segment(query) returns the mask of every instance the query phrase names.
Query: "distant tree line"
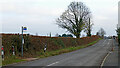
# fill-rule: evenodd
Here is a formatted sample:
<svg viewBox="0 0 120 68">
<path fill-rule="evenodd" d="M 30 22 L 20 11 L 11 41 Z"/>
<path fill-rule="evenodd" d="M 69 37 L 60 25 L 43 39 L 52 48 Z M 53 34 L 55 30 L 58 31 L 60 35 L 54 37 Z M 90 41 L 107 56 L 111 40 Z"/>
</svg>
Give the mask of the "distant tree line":
<svg viewBox="0 0 120 68">
<path fill-rule="evenodd" d="M 63 35 L 56 34 L 56 37 L 73 37 L 73 35 L 71 34 L 61 34 Z"/>
<path fill-rule="evenodd" d="M 74 37 L 70 34 L 62 34 L 61 38 L 62 37 Z"/>
<path fill-rule="evenodd" d="M 106 33 L 104 29 L 103 28 L 99 28 L 101 29 L 95 34 L 101 36 L 101 37 L 105 37 L 104 36 Z"/>
</svg>

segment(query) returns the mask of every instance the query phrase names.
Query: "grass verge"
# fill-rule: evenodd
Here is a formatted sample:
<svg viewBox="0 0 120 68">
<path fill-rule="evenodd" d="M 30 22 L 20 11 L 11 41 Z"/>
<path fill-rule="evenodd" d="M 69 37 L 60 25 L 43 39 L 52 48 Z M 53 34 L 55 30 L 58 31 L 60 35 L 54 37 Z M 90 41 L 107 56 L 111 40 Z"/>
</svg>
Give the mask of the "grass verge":
<svg viewBox="0 0 120 68">
<path fill-rule="evenodd" d="M 25 61 L 26 60 L 18 59 L 17 57 L 13 56 L 9 56 L 8 58 L 7 56 L 7 60 L 2 61 L 2 66 L 3 66 L 14 63 Z M 5 57 L 5 59 L 6 59 L 6 58 Z"/>
<path fill-rule="evenodd" d="M 88 44 L 75 47 L 70 47 L 61 49 L 54 51 L 49 51 L 51 52 L 46 51 L 45 53 L 43 52 L 39 52 L 37 53 L 41 55 L 36 57 L 38 58 L 43 58 L 51 56 L 59 55 L 60 54 L 69 52 L 77 50 L 83 48 L 90 46 L 96 43 L 100 40 L 102 39 L 100 37 L 99 39 Z M 25 60 L 16 58 L 18 57 L 13 56 L 9 56 L 7 59 L 7 60 L 2 61 L 2 65 L 4 66 L 9 64 L 16 63 L 24 61 L 27 61 Z"/>
<path fill-rule="evenodd" d="M 36 58 L 44 58 L 45 57 L 58 55 L 64 53 L 70 52 L 80 49 L 90 46 L 96 43 L 100 40 L 101 40 L 100 37 L 99 39 L 88 44 L 75 47 L 73 47 L 65 48 L 54 51 L 47 52 L 43 53 L 45 52 L 39 53 L 42 54 L 38 57 Z"/>
</svg>

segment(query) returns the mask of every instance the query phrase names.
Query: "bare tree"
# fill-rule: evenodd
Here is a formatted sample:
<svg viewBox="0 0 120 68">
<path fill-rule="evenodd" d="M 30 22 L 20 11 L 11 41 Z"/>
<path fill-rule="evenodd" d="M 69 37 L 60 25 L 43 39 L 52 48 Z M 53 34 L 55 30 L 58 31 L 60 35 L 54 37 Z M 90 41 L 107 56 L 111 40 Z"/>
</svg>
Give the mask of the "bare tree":
<svg viewBox="0 0 120 68">
<path fill-rule="evenodd" d="M 91 36 L 91 34 L 93 23 L 91 23 L 90 17 L 87 23 L 85 23 L 85 27 L 84 32 L 86 32 L 87 36 Z"/>
<path fill-rule="evenodd" d="M 104 37 L 104 36 L 106 33 L 104 29 L 102 28 L 100 28 L 99 32 L 98 32 L 100 36 Z"/>
<path fill-rule="evenodd" d="M 36 36 L 38 36 L 38 33 L 36 33 Z"/>
<path fill-rule="evenodd" d="M 89 17 L 90 11 L 86 5 L 81 2 L 71 2 L 69 6 L 68 5 L 68 9 L 64 12 L 63 13 L 56 21 L 57 23 L 56 24 L 60 27 L 64 29 L 67 29 L 67 31 L 73 34 L 78 38 L 79 38 L 81 34 L 80 34 L 83 29 L 83 28 Z"/>
<path fill-rule="evenodd" d="M 59 37 L 59 36 L 58 32 L 55 36 L 55 37 Z"/>
<path fill-rule="evenodd" d="M 96 35 L 99 35 L 99 32 L 96 32 Z"/>
</svg>

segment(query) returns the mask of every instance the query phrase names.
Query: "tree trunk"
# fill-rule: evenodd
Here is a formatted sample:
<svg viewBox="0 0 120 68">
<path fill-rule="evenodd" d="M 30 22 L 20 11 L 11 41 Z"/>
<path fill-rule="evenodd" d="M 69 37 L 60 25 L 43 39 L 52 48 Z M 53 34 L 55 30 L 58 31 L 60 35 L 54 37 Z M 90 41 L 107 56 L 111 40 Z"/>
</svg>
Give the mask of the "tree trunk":
<svg viewBox="0 0 120 68">
<path fill-rule="evenodd" d="M 80 38 L 80 34 L 78 34 L 77 33 L 76 38 Z"/>
<path fill-rule="evenodd" d="M 89 36 L 90 38 L 91 34 L 91 28 L 90 17 L 89 19 L 89 23 L 88 28 L 88 32 L 87 36 Z"/>
</svg>

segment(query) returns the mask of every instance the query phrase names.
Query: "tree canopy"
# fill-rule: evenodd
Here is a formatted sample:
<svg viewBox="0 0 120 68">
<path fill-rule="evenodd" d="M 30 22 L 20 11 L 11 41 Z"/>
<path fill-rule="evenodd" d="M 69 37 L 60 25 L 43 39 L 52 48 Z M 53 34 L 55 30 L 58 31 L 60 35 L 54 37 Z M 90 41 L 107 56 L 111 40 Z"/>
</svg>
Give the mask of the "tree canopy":
<svg viewBox="0 0 120 68">
<path fill-rule="evenodd" d="M 64 13 L 63 11 L 63 13 L 56 21 L 57 23 L 56 24 L 60 27 L 67 30 L 69 32 L 76 36 L 78 38 L 79 38 L 81 34 L 80 35 L 81 32 L 84 28 L 85 23 L 87 22 L 90 16 L 90 12 L 91 13 L 89 9 L 86 5 L 81 2 L 71 2 L 70 5 L 69 4 L 67 11 L 66 9 Z"/>
</svg>

